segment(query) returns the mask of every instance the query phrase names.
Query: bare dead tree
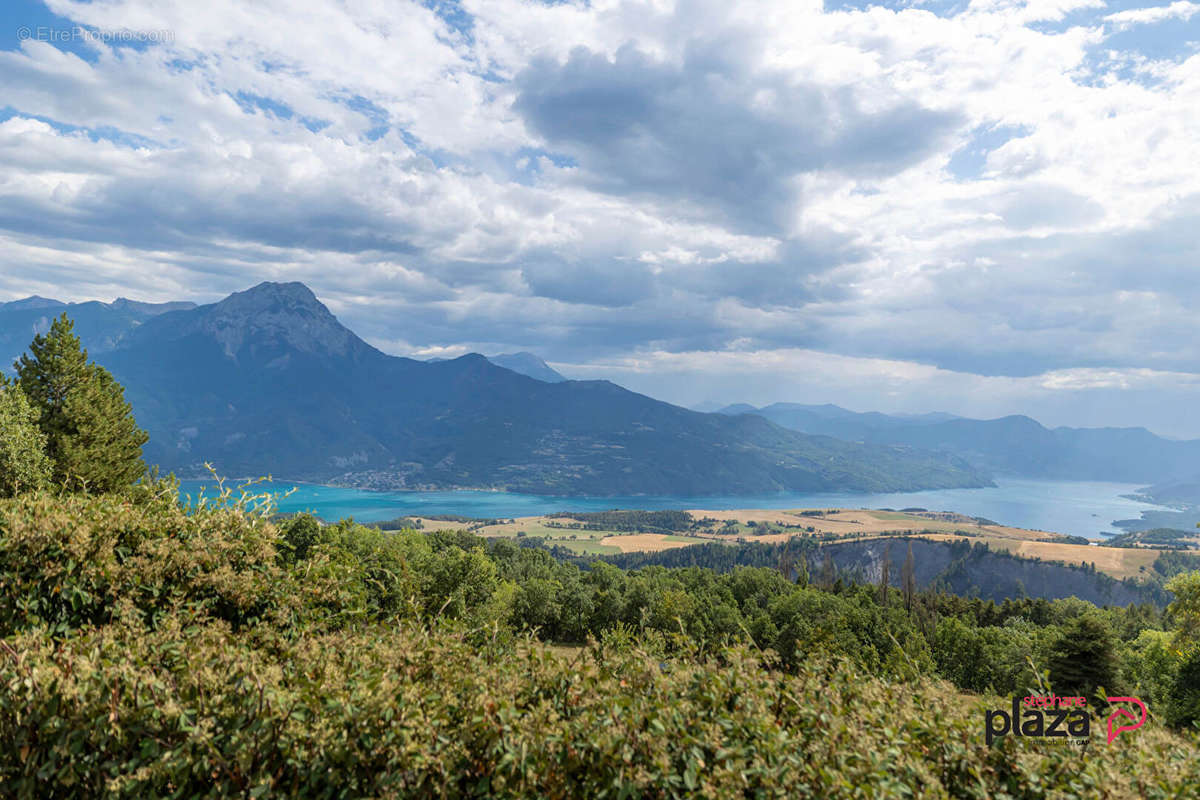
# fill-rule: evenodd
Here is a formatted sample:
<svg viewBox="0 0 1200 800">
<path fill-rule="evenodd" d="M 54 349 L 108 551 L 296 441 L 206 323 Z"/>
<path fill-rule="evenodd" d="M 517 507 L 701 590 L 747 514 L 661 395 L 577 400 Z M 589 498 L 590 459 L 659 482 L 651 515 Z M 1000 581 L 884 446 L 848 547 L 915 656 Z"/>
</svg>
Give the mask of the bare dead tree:
<svg viewBox="0 0 1200 800">
<path fill-rule="evenodd" d="M 879 596 L 880 605 L 886 607 L 888 603 L 888 585 L 890 577 L 890 541 L 885 547 L 883 558 L 880 569 Z"/>
<path fill-rule="evenodd" d="M 831 553 L 825 549 L 821 575 L 821 587 L 827 590 L 832 590 L 834 586 L 836 570 L 834 564 Z"/>
<path fill-rule="evenodd" d="M 915 564 L 911 540 L 908 544 L 907 553 L 902 569 L 902 588 L 903 598 L 906 610 L 911 613 L 914 601 L 916 588 L 915 581 Z"/>
</svg>

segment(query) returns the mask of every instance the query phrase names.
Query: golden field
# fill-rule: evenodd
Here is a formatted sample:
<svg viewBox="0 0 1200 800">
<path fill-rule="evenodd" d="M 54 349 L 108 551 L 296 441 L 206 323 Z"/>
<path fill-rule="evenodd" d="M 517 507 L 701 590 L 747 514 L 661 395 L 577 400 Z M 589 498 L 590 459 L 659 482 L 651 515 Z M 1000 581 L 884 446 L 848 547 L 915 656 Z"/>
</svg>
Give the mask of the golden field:
<svg viewBox="0 0 1200 800">
<path fill-rule="evenodd" d="M 908 535 L 943 541 L 965 537 L 1023 557 L 1076 564 L 1093 563 L 1097 570 L 1119 579 L 1135 577 L 1148 570 L 1161 551 L 1152 547 L 1122 548 L 1071 543 L 1058 533 L 981 523 L 968 516 L 945 512 L 906 512 L 840 508 L 836 509 L 740 509 L 732 510 L 692 509 L 688 511 L 698 523 L 692 530 L 675 535 L 607 530 L 584 530 L 571 518 L 552 515 L 521 517 L 495 524 L 473 524 L 466 526 L 475 534 L 487 537 L 538 537 L 581 554 L 601 555 L 634 552 L 655 552 L 710 541 L 781 542 L 793 536 L 835 537 L 839 540 L 866 539 L 897 535 Z M 421 518 L 424 531 L 464 528 L 464 523 Z"/>
</svg>

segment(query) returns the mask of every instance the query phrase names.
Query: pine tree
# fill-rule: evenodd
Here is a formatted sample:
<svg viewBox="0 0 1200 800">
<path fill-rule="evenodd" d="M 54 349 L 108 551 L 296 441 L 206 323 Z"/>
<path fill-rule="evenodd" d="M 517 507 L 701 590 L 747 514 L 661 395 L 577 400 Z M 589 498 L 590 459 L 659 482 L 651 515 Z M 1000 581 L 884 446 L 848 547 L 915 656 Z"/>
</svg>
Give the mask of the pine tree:
<svg viewBox="0 0 1200 800">
<path fill-rule="evenodd" d="M 135 482 L 145 471 L 140 449 L 149 437 L 136 424 L 122 388 L 108 371 L 89 361 L 70 319 L 64 314 L 52 324 L 48 333 L 36 336 L 30 346 L 30 354 L 22 356 L 16 366 L 20 386 L 38 414 L 38 424 L 47 441 L 47 453 L 53 465 L 52 479 L 68 489 L 84 489 L 101 492 L 119 490 Z"/>
<path fill-rule="evenodd" d="M 49 482 L 51 470 L 51 465 L 46 453 L 46 438 L 37 425 L 37 415 L 19 387 L 13 384 L 4 376 L 0 374 L 0 496 L 9 497 L 42 487 Z"/>
<path fill-rule="evenodd" d="M 1105 621 L 1097 615 L 1084 613 L 1065 625 L 1059 638 L 1052 644 L 1048 666 L 1054 691 L 1063 694 L 1075 694 L 1087 697 L 1091 703 L 1098 701 L 1097 690 L 1101 687 L 1112 693 L 1116 681 L 1118 668 L 1115 638 Z"/>
</svg>

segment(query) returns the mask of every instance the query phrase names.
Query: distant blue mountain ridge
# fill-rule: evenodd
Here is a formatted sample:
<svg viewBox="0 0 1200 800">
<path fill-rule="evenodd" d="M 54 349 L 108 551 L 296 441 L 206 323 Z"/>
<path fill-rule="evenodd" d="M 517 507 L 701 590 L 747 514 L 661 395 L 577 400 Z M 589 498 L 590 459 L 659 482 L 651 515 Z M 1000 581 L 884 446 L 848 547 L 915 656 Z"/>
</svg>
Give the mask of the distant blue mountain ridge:
<svg viewBox="0 0 1200 800">
<path fill-rule="evenodd" d="M 629 391 L 606 381 L 565 381 L 536 358 L 517 354 L 506 362 L 558 381 L 550 383 L 500 366 L 477 354 L 433 363 L 383 354 L 343 326 L 303 283 L 265 283 L 211 304 L 165 309 L 121 302 L 0 310 L 0 325 L 14 341 L 26 340 L 58 310 L 89 314 L 80 331 L 93 356 L 122 382 L 140 424 L 150 433 L 146 460 L 183 476 L 202 475 L 209 461 L 225 476 L 258 475 L 376 489 L 487 488 L 555 495 L 717 494 L 831 490 L 892 491 L 991 485 L 990 477 L 953 457 L 901 447 L 856 444 L 789 431 L 762 418 L 697 413 Z"/>
<path fill-rule="evenodd" d="M 189 475 L 211 460 L 231 475 L 258 473 L 375 488 L 504 488 L 546 494 L 698 494 L 825 490 L 893 491 L 987 485 L 992 475 L 1153 483 L 1189 479 L 1200 474 L 1200 442 L 1170 442 L 1142 429 L 1048 429 L 1026 416 L 977 421 L 942 413 L 907 415 L 853 412 L 833 405 L 774 404 L 760 408 L 740 403 L 707 415 L 650 399 L 604 381 L 570 381 L 529 352 L 425 362 L 385 355 L 342 326 L 304 285 L 266 283 L 206 306 L 185 302 L 150 304 L 124 299 L 67 304 L 39 296 L 0 305 L 0 356 L 10 363 L 58 313 L 68 312 L 90 353 L 125 383 L 139 421 L 153 436 L 146 453 L 153 462 Z"/>
<path fill-rule="evenodd" d="M 917 415 L 890 415 L 877 412 L 858 413 L 833 405 L 810 405 L 780 402 L 758 408 L 744 403 L 723 407 L 718 413 L 734 416 L 756 415 L 798 432 L 830 436 L 853 442 L 900 445 L 957 455 L 978 468 L 996 474 L 1026 477 L 1144 483 L 1195 481 L 1200 472 L 1200 440 L 1181 441 L 1164 439 L 1143 428 L 1047 428 L 1028 416 L 1013 415 L 991 420 L 968 419 L 940 412 Z M 1188 495 L 1200 501 L 1200 492 Z"/>
<path fill-rule="evenodd" d="M 37 295 L 0 304 L 0 370 L 7 370 L 36 334 L 46 332 L 53 318 L 65 312 L 74 320 L 76 331 L 92 353 L 102 353 L 114 349 L 122 338 L 148 318 L 170 311 L 194 309 L 196 303 L 181 301 L 158 303 L 148 303 L 119 298 L 110 303 L 95 301 L 70 304 Z M 545 382 L 553 383 L 568 380 L 533 353 L 523 352 L 486 356 L 494 364 Z M 433 362 L 445 359 L 429 359 Z"/>
</svg>

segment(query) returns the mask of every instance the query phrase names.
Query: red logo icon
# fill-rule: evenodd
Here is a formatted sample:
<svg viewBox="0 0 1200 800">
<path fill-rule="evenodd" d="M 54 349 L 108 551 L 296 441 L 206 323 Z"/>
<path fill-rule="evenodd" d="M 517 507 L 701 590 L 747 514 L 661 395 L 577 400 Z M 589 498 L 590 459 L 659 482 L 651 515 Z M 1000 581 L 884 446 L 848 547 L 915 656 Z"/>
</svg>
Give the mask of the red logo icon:
<svg viewBox="0 0 1200 800">
<path fill-rule="evenodd" d="M 1135 704 L 1140 711 L 1140 718 L 1135 718 L 1134 714 L 1125 709 L 1116 709 L 1107 719 L 1107 742 L 1111 743 L 1120 733 L 1135 730 L 1143 726 L 1147 718 L 1147 710 L 1145 705 L 1140 699 L 1133 697 L 1107 697 L 1108 703 L 1127 702 Z M 1125 723 L 1119 722 L 1119 718 L 1125 718 L 1131 722 Z"/>
</svg>

